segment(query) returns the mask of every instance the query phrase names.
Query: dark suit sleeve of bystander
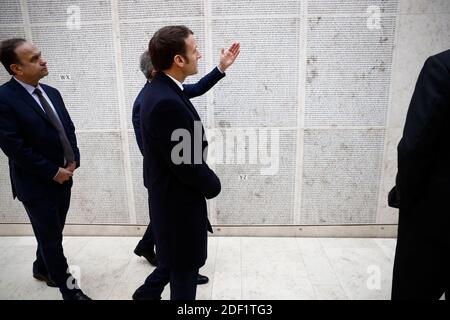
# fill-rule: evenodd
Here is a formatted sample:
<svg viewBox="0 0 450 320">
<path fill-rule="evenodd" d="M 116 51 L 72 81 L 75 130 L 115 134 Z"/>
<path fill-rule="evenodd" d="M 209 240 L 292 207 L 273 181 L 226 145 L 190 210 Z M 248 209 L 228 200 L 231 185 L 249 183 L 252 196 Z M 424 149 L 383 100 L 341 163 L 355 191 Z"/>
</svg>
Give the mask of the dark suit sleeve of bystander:
<svg viewBox="0 0 450 320">
<path fill-rule="evenodd" d="M 438 57 L 434 56 L 427 59 L 419 75 L 408 111 L 402 138 L 398 146 L 398 161 L 397 190 L 401 199 L 400 206 L 406 208 L 410 206 L 421 190 L 420 186 L 424 184 L 424 180 L 428 177 L 426 173 L 433 164 L 435 160 L 437 147 L 439 145 L 445 125 L 448 121 L 450 102 L 450 76 L 449 71 Z"/>
</svg>

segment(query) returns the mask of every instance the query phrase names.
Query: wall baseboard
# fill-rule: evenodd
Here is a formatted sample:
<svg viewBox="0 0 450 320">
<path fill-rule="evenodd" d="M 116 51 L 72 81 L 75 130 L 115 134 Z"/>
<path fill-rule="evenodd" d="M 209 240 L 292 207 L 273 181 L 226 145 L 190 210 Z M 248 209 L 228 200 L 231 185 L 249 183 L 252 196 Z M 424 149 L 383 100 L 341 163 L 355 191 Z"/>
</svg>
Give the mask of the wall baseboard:
<svg viewBox="0 0 450 320">
<path fill-rule="evenodd" d="M 211 236 L 268 237 L 326 237 L 349 238 L 395 238 L 397 235 L 397 225 L 310 225 L 286 226 L 282 225 L 270 226 L 243 226 L 215 225 L 213 228 L 214 232 Z M 146 229 L 145 225 L 86 225 L 66 224 L 64 231 L 64 235 L 69 236 L 134 236 L 138 237 L 143 235 Z M 32 228 L 30 224 L 0 224 L 0 236 L 29 236 L 34 235 Z"/>
</svg>

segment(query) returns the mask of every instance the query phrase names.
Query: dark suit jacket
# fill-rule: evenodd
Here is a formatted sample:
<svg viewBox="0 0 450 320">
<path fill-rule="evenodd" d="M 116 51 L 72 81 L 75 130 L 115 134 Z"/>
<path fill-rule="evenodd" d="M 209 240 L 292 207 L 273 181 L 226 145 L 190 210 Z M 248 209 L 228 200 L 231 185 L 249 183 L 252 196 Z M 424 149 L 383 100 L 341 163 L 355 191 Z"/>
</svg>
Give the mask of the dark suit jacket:
<svg viewBox="0 0 450 320">
<path fill-rule="evenodd" d="M 225 73 L 220 72 L 216 66 L 212 71 L 200 79 L 197 83 L 193 84 L 183 84 L 184 90 L 185 95 L 189 98 L 193 98 L 202 95 L 212 88 L 218 81 L 225 77 Z M 147 80 L 144 86 L 139 93 L 133 105 L 132 114 L 132 121 L 135 133 L 136 140 L 139 148 L 143 155 L 143 150 L 141 133 L 140 124 L 140 112 L 142 100 L 145 92 L 149 88 L 149 83 Z"/>
<path fill-rule="evenodd" d="M 400 211 L 412 216 L 420 216 L 423 222 L 422 226 L 429 225 L 431 229 L 436 230 L 448 224 L 450 215 L 448 211 L 448 199 L 450 199 L 450 112 L 450 49 L 427 59 L 418 78 L 408 111 L 402 138 L 398 146 L 398 172 L 396 182 L 397 195 L 400 205 Z"/>
<path fill-rule="evenodd" d="M 9 159 L 10 177 L 14 196 L 23 202 L 38 199 L 56 192 L 60 185 L 52 179 L 58 171 L 59 167 L 64 167 L 64 154 L 58 133 L 44 112 L 33 98 L 22 85 L 12 78 L 10 81 L 0 86 L 0 147 Z M 75 127 L 66 109 L 62 98 L 58 90 L 44 84 L 40 84 L 54 106 L 63 125 L 75 155 L 78 167 L 80 163 L 80 156 L 75 134 Z M 72 180 L 65 183 L 72 184 Z"/>
<path fill-rule="evenodd" d="M 201 121 L 194 107 L 188 98 L 172 79 L 160 71 L 151 82 L 143 97 L 141 113 L 141 121 L 144 155 L 144 180 L 149 191 L 151 220 L 153 225 L 157 251 L 158 264 L 163 267 L 178 268 L 190 268 L 201 267 L 205 263 L 207 255 L 207 230 L 211 228 L 207 216 L 206 200 L 215 197 L 220 193 L 221 187 L 220 180 L 204 161 L 202 156 L 200 165 L 194 163 L 194 121 Z M 173 164 L 171 157 L 172 149 L 180 142 L 171 140 L 172 133 L 177 129 L 186 129 L 190 134 L 192 139 L 190 160 L 192 164 Z M 202 151 L 207 147 L 207 142 L 202 140 Z"/>
</svg>

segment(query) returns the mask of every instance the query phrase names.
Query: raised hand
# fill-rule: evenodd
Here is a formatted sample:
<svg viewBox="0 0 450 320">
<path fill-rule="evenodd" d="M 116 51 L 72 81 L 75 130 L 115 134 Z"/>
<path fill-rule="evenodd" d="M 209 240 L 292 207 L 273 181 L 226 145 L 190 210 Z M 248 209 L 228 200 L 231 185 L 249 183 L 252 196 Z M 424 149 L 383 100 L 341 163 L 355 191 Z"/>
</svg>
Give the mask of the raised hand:
<svg viewBox="0 0 450 320">
<path fill-rule="evenodd" d="M 226 52 L 223 48 L 221 49 L 220 58 L 219 69 L 223 72 L 232 64 L 233 64 L 240 52 L 240 45 L 238 42 L 234 42 Z"/>
</svg>

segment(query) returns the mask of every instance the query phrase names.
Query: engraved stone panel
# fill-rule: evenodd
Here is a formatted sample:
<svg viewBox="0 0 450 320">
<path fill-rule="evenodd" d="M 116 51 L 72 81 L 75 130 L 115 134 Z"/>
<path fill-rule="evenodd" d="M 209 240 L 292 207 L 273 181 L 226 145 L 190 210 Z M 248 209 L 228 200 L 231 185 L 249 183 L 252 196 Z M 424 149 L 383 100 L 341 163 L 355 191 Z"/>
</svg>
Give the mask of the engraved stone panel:
<svg viewBox="0 0 450 320">
<path fill-rule="evenodd" d="M 305 114 L 305 126 L 381 126 L 385 125 L 389 99 L 390 73 L 391 69 L 395 21 L 395 17 L 385 17 L 381 19 L 381 29 L 367 29 L 366 18 L 354 17 L 317 17 L 308 19 L 308 39 L 307 62 Z"/>
<path fill-rule="evenodd" d="M 217 52 L 222 47 L 234 41 L 240 41 L 242 49 L 239 59 L 222 82 L 220 90 L 214 90 L 214 112 L 216 127 L 268 127 L 297 126 L 298 103 L 299 27 L 300 20 L 296 18 L 287 18 L 285 19 L 214 20 L 213 21 L 212 30 L 213 38 L 213 52 Z"/>
<path fill-rule="evenodd" d="M 33 27 L 33 39 L 37 46 L 48 63 L 49 75 L 41 81 L 56 87 L 61 93 L 77 129 L 116 129 L 120 128 L 119 112 L 114 49 L 112 42 L 112 32 L 111 25 L 93 26 L 83 26 L 81 30 L 71 30 L 59 26 Z"/>
<path fill-rule="evenodd" d="M 16 0 L 1 0 L 1 5 L 0 24 L 22 24 L 23 22 L 21 9 L 20 2 Z"/>
<path fill-rule="evenodd" d="M 78 21 L 78 16 L 82 25 L 84 22 L 101 21 L 111 21 L 111 0 L 78 0 L 74 1 L 48 0 L 27 0 L 30 21 L 32 24 L 37 23 L 51 23 L 60 22 L 67 23 Z"/>
<path fill-rule="evenodd" d="M 136 219 L 138 224 L 148 224 L 149 220 L 148 192 L 144 186 L 143 177 L 143 157 L 137 145 L 136 140 L 134 133 L 129 133 L 129 144 L 131 165 L 132 175 L 132 181 L 134 193 L 135 206 L 136 214 Z"/>
<path fill-rule="evenodd" d="M 198 17 L 203 15 L 204 9 L 204 2 L 200 0 L 154 0 L 150 1 L 146 0 L 119 0 L 119 16 L 121 20 L 126 19 L 139 19 L 160 18 L 166 19 L 172 17 Z"/>
<path fill-rule="evenodd" d="M 231 15 L 234 16 L 241 15 L 245 17 L 253 15 L 276 14 L 283 14 L 292 15 L 300 13 L 301 0 L 286 0 L 282 1 L 276 0 L 267 0 L 263 1 L 259 0 L 249 0 L 245 1 L 235 0 L 229 0 L 225 1 L 217 0 L 211 0 L 211 12 L 213 17 L 218 16 L 227 16 Z"/>
<path fill-rule="evenodd" d="M 272 131 L 255 130 L 255 134 L 247 134 L 245 149 L 240 149 L 237 142 L 227 144 L 227 135 L 238 133 L 234 129 L 228 130 L 222 130 L 224 141 L 223 164 L 216 165 L 216 172 L 221 180 L 222 186 L 221 194 L 217 197 L 215 212 L 210 213 L 216 216 L 218 224 L 232 224 L 236 225 L 245 224 L 293 224 L 293 214 L 295 179 L 296 132 L 292 130 L 279 130 L 279 145 L 272 138 Z M 267 160 L 265 166 L 261 160 L 261 156 L 266 154 L 273 156 L 271 164 Z M 276 168 L 272 175 L 264 175 L 261 168 Z M 247 159 L 240 164 L 237 156 L 238 152 L 243 152 Z M 257 164 L 252 164 L 251 157 L 255 157 L 259 159 Z M 255 140 L 249 138 L 257 136 Z M 227 155 L 229 149 L 231 155 Z M 276 166 L 275 161 L 280 162 Z"/>
<path fill-rule="evenodd" d="M 384 129 L 350 129 L 314 130 L 310 129 L 304 131 L 304 148 L 301 220 L 301 224 L 338 224 L 375 223 L 377 207 L 379 182 L 382 168 L 381 167 L 384 144 Z"/>
<path fill-rule="evenodd" d="M 127 197 L 123 159 L 122 145 L 120 133 L 112 132 L 100 132 L 96 133 L 79 133 L 77 134 L 81 157 L 80 161 L 81 165 L 79 169 L 75 171 L 70 212 L 67 218 L 67 223 L 86 224 L 126 224 L 130 223 L 127 203 Z"/>
<path fill-rule="evenodd" d="M 378 7 L 381 14 L 395 14 L 397 11 L 397 0 L 329 0 L 308 0 L 308 14 L 342 14 L 346 13 L 359 14 L 366 14 L 369 7 Z"/>
<path fill-rule="evenodd" d="M 24 208 L 20 201 L 16 198 L 15 200 L 13 199 L 9 172 L 8 159 L 1 150 L 0 152 L 0 223 L 25 223 L 29 222 L 28 217 Z"/>
</svg>

